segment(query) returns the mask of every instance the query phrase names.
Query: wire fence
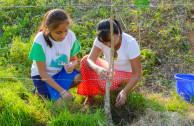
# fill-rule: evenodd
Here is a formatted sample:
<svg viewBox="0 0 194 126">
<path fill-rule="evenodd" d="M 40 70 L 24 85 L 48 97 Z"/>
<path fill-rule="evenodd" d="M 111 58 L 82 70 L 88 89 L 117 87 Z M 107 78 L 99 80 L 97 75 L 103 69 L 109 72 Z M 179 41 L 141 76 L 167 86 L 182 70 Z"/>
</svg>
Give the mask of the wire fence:
<svg viewBox="0 0 194 126">
<path fill-rule="evenodd" d="M 111 6 L 115 7 L 114 8 L 114 14 L 116 19 L 118 19 L 121 24 L 124 31 L 129 33 L 137 39 L 142 48 L 147 47 L 153 50 L 157 50 L 157 57 L 160 58 L 162 63 L 165 64 L 157 63 L 162 67 L 166 67 L 165 71 L 166 71 L 165 75 L 161 75 L 160 79 L 155 79 L 151 78 L 145 79 L 141 79 L 139 80 L 158 81 L 163 81 L 161 78 L 166 79 L 170 81 L 174 81 L 173 77 L 175 73 L 193 73 L 193 68 L 189 69 L 190 65 L 185 61 L 181 61 L 179 58 L 175 59 L 175 54 L 168 54 L 173 50 L 168 49 L 169 52 L 162 48 L 163 45 L 168 44 L 166 45 L 170 47 L 175 45 L 171 44 L 175 41 L 188 45 L 189 43 L 185 37 L 185 33 L 189 31 L 192 26 L 187 26 L 188 8 L 193 8 L 194 6 L 193 2 L 187 3 L 175 3 L 170 4 L 166 3 L 161 3 L 157 0 L 154 2 L 150 1 L 150 5 L 134 5 L 131 1 L 123 0 L 116 0 L 114 5 L 111 5 L 108 0 L 101 0 L 98 2 L 80 2 L 79 0 L 75 1 L 71 0 L 72 1 L 65 1 L 60 4 L 57 4 L 61 2 L 57 0 L 55 5 L 54 2 L 48 3 L 38 5 L 20 5 L 16 1 L 16 3 L 12 5 L 8 5 L 5 1 L 0 2 L 0 9 L 5 10 L 19 9 L 14 13 L 20 13 L 17 11 L 27 8 L 29 15 L 25 17 L 24 13 L 21 18 L 15 17 L 13 12 L 7 13 L 9 17 L 13 17 L 10 27 L 14 27 L 14 22 L 19 23 L 26 25 L 27 26 L 21 27 L 17 27 L 6 31 L 6 26 L 4 29 L 0 28 L 0 38 L 7 36 L 7 39 L 0 39 L 0 42 L 8 42 L 6 47 L 0 44 L 1 56 L 8 58 L 9 52 L 14 50 L 12 43 L 14 40 L 9 38 L 14 38 L 10 34 L 14 33 L 14 29 L 17 32 L 21 32 L 22 36 L 29 38 L 34 31 L 29 31 L 33 26 L 36 30 L 40 23 L 39 19 L 43 16 L 45 12 L 52 8 L 61 8 L 65 10 L 70 13 L 75 25 L 72 26 L 73 31 L 75 32 L 77 36 L 80 40 L 81 45 L 83 48 L 78 56 L 82 57 L 89 53 L 93 43 L 90 41 L 94 39 L 95 35 L 94 30 L 90 30 L 96 27 L 97 23 L 102 19 L 109 18 L 109 15 L 106 9 L 110 9 Z M 33 80 L 30 78 L 6 77 L 0 77 L 0 79 L 12 79 L 29 80 Z M 39 15 L 32 15 L 33 11 L 37 8 L 42 8 L 42 12 L 36 13 Z M 15 63 L 21 64 L 27 59 L 23 60 L 19 58 L 15 59 Z M 151 57 L 142 62 L 149 67 Z M 3 18 L 5 23 L 10 20 L 4 14 Z M 143 11 L 140 7 L 146 7 L 150 9 L 150 10 Z M 9 64 L 9 59 L 1 59 L 1 63 L 7 61 Z M 135 78 L 113 78 L 116 79 L 137 79 Z M 161 12 L 151 12 L 158 9 L 161 9 Z M 158 69 L 154 73 L 161 72 L 165 72 Z M 183 37 L 177 38 L 180 36 L 173 35 L 176 33 Z M 176 8 L 174 12 L 170 10 L 174 8 Z M 183 63 L 177 66 L 175 65 L 181 62 Z M 159 45 L 154 43 L 164 43 Z M 87 38 L 86 36 L 90 36 L 92 38 Z M 165 61 L 167 56 L 169 60 Z M 186 66 L 188 68 L 186 72 L 185 70 Z M 187 57 L 184 59 L 191 58 L 193 57 Z M 168 22 L 162 21 L 164 20 L 168 20 Z M 162 49 L 158 49 L 160 45 Z M 181 51 L 177 53 L 181 55 Z M 169 32 L 168 35 L 164 32 Z M 24 23 L 26 19 L 27 24 Z M 174 26 L 170 26 L 171 23 Z M 167 26 L 166 30 L 164 26 Z M 71 79 L 66 81 L 72 81 Z M 82 79 L 77 81 L 83 81 Z M 165 54 L 166 56 L 160 55 Z M 177 45 L 181 47 L 182 49 L 181 45 Z M 169 43 L 166 41 L 170 41 Z M 28 57 L 27 55 L 24 56 Z"/>
<path fill-rule="evenodd" d="M 147 80 L 151 81 L 149 80 L 154 81 L 163 81 L 166 79 L 161 80 L 163 79 L 146 79 L 132 78 L 114 78 L 112 79 L 115 80 L 123 80 L 123 81 L 127 80 L 131 80 L 135 79 L 140 81 L 141 80 L 145 80 L 143 81 Z M 77 80 L 63 79 L 53 79 L 55 80 L 70 81 L 80 82 L 81 81 L 106 81 L 106 78 L 103 78 L 99 79 L 91 79 L 81 80 Z M 12 77 L 0 77 L 0 79 L 10 79 L 25 80 L 44 80 L 42 81 L 48 80 L 52 80 L 50 79 L 38 79 L 26 78 Z M 178 81 L 181 82 L 194 82 L 194 80 L 185 79 L 183 78 L 179 78 Z M 174 79 L 172 80 L 168 80 L 170 81 L 174 81 Z M 108 78 L 111 80 L 112 78 Z"/>
<path fill-rule="evenodd" d="M 136 8 L 140 6 L 138 5 L 57 5 L 53 4 L 55 5 L 45 5 L 29 6 L 16 6 L 18 5 L 14 6 L 0 6 L 0 8 L 38 8 L 42 7 L 51 8 L 56 7 L 54 8 L 59 7 L 69 7 L 69 6 L 74 8 L 81 7 L 89 8 L 98 7 L 112 7 L 110 6 L 119 7 L 136 7 Z M 140 5 L 143 7 L 153 8 L 168 7 L 194 7 L 194 4 L 162 4 L 160 5 Z"/>
</svg>

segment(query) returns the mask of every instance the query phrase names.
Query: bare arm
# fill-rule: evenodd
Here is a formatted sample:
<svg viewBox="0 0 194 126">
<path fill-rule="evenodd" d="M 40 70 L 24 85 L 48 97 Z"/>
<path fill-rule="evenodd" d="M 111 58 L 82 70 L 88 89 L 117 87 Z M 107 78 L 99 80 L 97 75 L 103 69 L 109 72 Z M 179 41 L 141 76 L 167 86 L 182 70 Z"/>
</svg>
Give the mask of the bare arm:
<svg viewBox="0 0 194 126">
<path fill-rule="evenodd" d="M 94 45 L 90 53 L 86 62 L 86 65 L 92 70 L 96 72 L 98 71 L 96 70 L 100 67 L 94 63 L 96 62 L 96 61 L 100 54 L 101 51 L 102 50 L 97 47 L 95 46 Z"/>
<path fill-rule="evenodd" d="M 100 54 L 101 50 L 101 49 L 95 46 L 94 45 L 90 53 L 86 62 L 86 64 L 91 70 L 96 72 L 100 77 L 105 77 L 109 75 L 107 75 L 108 71 L 106 69 L 95 64 L 96 61 Z"/>
<path fill-rule="evenodd" d="M 133 74 L 129 82 L 125 87 L 118 95 L 116 99 L 116 103 L 115 106 L 118 107 L 123 105 L 123 103 L 124 105 L 127 99 L 126 96 L 127 98 L 127 93 L 137 84 L 141 77 L 141 65 L 140 56 L 139 56 L 131 60 L 130 61 L 132 70 L 132 74 Z"/>
<path fill-rule="evenodd" d="M 141 65 L 140 56 L 139 56 L 134 59 L 130 60 L 132 70 L 132 74 L 133 74 L 131 78 L 132 78 L 129 82 L 125 87 L 123 90 L 123 91 L 127 93 L 137 84 L 141 77 Z"/>
<path fill-rule="evenodd" d="M 39 73 L 39 74 L 42 79 L 43 80 L 53 88 L 60 93 L 64 91 L 66 89 L 63 88 L 57 83 L 56 82 L 46 71 L 46 64 L 47 63 L 43 62 L 36 61 Z M 65 92 L 63 95 L 64 97 L 62 98 L 65 98 L 67 94 L 67 97 L 69 99 L 71 99 L 71 97 L 73 97 L 68 94 L 69 92 L 66 94 Z"/>
</svg>

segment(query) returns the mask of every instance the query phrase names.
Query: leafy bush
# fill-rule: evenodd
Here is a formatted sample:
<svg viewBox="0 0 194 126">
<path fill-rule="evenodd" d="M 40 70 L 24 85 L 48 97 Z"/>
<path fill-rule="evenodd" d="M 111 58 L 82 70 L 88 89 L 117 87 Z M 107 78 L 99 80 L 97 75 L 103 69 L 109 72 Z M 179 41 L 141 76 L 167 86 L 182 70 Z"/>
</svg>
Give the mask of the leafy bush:
<svg viewBox="0 0 194 126">
<path fill-rule="evenodd" d="M 150 69 L 154 66 L 155 66 L 156 59 L 157 60 L 159 60 L 161 62 L 159 58 L 157 56 L 156 58 L 156 53 L 152 51 L 149 49 L 143 49 L 141 50 L 141 54 L 140 58 L 141 56 L 141 61 L 145 68 L 143 71 L 143 75 L 144 75 L 148 72 L 149 72 Z"/>
<path fill-rule="evenodd" d="M 10 56 L 9 58 L 11 63 L 15 65 L 13 66 L 17 67 L 15 68 L 21 72 L 22 75 L 22 73 L 28 75 L 29 75 L 30 72 L 28 68 L 31 66 L 32 62 L 32 61 L 28 59 L 29 54 L 31 47 L 31 43 L 26 43 L 22 42 L 22 40 L 21 36 L 17 37 L 14 37 L 12 46 L 11 47 Z"/>
<path fill-rule="evenodd" d="M 17 37 L 16 36 L 13 40 L 13 44 L 12 45 L 10 54 L 12 63 L 16 63 L 23 64 L 24 66 L 28 66 L 32 63 L 30 62 L 29 62 L 28 58 L 31 47 L 31 43 L 26 43 L 22 42 L 21 36 Z"/>
</svg>

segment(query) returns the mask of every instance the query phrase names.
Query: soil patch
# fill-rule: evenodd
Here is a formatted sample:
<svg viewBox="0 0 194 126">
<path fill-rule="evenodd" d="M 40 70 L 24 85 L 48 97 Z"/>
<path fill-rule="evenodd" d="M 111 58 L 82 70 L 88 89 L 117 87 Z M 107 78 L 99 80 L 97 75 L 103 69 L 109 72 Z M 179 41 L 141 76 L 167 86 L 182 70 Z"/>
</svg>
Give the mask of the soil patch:
<svg viewBox="0 0 194 126">
<path fill-rule="evenodd" d="M 189 41 L 191 44 L 192 52 L 194 52 L 194 30 L 189 32 L 188 33 Z"/>
<path fill-rule="evenodd" d="M 194 30 L 193 30 L 189 32 L 188 33 L 189 42 L 191 43 L 192 52 L 194 52 Z M 192 24 L 194 23 L 194 10 L 191 10 L 191 14 L 188 18 L 187 16 L 187 20 L 190 24 L 192 28 Z"/>
</svg>

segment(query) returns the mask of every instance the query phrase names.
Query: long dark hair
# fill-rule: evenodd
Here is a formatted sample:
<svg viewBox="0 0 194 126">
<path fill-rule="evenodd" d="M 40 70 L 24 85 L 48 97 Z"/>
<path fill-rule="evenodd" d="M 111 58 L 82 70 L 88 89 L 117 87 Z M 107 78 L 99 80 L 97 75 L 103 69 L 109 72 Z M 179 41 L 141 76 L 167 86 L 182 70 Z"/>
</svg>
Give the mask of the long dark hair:
<svg viewBox="0 0 194 126">
<path fill-rule="evenodd" d="M 52 47 L 52 43 L 49 38 L 50 31 L 56 28 L 61 24 L 65 22 L 64 21 L 68 24 L 66 25 L 69 25 L 71 21 L 69 17 L 65 12 L 66 11 L 64 11 L 60 9 L 55 9 L 48 11 L 44 16 L 43 21 L 38 30 L 36 33 L 40 33 L 38 32 L 43 31 L 43 34 L 46 41 L 47 45 L 49 45 L 50 49 Z"/>
<path fill-rule="evenodd" d="M 100 21 L 97 27 L 97 37 L 100 42 L 109 42 L 111 30 L 110 32 L 110 19 L 106 19 L 101 21 Z M 122 33 L 121 27 L 118 21 L 114 19 L 113 20 L 113 33 L 117 35 L 118 35 L 118 29 L 120 32 L 121 35 Z"/>
</svg>

